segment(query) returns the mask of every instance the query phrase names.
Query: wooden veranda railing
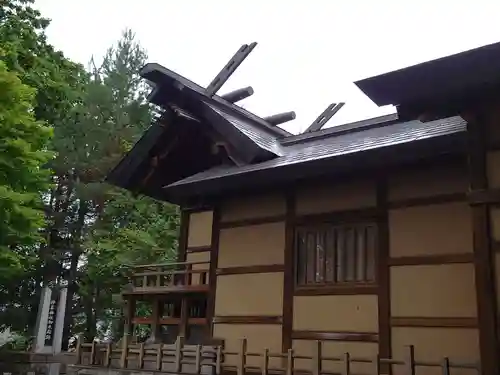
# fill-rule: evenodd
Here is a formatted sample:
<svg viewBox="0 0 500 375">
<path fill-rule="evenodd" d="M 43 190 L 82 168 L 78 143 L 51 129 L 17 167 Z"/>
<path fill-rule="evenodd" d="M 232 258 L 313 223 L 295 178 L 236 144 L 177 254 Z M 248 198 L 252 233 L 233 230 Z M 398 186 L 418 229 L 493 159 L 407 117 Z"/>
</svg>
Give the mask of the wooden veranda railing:
<svg viewBox="0 0 500 375">
<path fill-rule="evenodd" d="M 311 342 L 311 356 L 297 355 L 292 348 L 285 353 L 273 353 L 264 348 L 261 352 L 252 352 L 247 350 L 247 340 L 242 338 L 238 351 L 234 352 L 224 350 L 222 345 L 213 346 L 185 345 L 183 337 L 178 337 L 175 344 L 171 345 L 161 344 L 129 346 L 126 338 L 121 348 L 116 348 L 109 344 L 99 344 L 95 342 L 86 344 L 78 342 L 76 350 L 77 360 L 77 367 L 95 366 L 112 368 L 131 369 L 140 369 L 144 371 L 161 371 L 179 374 L 219 374 L 231 372 L 237 375 L 254 374 L 268 375 L 273 374 L 335 375 L 339 374 L 346 375 L 360 374 L 352 369 L 355 364 L 365 364 L 370 368 L 362 373 L 369 375 L 378 375 L 387 371 L 381 372 L 383 367 L 392 366 L 397 374 L 412 375 L 423 374 L 420 367 L 433 368 L 443 375 L 455 374 L 454 369 L 470 370 L 469 374 L 480 374 L 480 363 L 461 363 L 445 358 L 436 362 L 429 362 L 416 360 L 414 346 L 405 347 L 405 359 L 382 358 L 378 356 L 371 358 L 363 358 L 352 356 L 348 353 L 339 357 L 325 356 L 322 351 L 322 344 L 319 340 Z M 326 370 L 328 363 L 336 363 L 339 367 L 339 371 Z M 270 365 L 271 359 L 281 359 L 281 366 Z M 250 365 L 247 361 L 251 358 L 255 358 L 260 365 Z M 305 361 L 308 365 L 299 367 L 294 364 L 299 360 Z M 226 360 L 231 356 L 233 360 L 230 365 Z"/>
<path fill-rule="evenodd" d="M 146 291 L 149 289 L 155 289 L 192 286 L 208 286 L 208 280 L 209 266 L 210 262 L 176 262 L 178 263 L 160 264 L 153 264 L 136 266 L 132 267 L 129 273 L 129 277 L 130 283 L 128 287 L 129 290 Z"/>
</svg>

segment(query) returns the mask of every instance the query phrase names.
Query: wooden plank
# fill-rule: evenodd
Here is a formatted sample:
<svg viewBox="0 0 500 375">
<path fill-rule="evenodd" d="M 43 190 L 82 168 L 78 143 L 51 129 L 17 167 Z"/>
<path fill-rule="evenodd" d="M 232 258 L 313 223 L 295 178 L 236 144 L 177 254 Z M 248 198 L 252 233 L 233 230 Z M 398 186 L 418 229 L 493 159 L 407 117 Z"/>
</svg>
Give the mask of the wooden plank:
<svg viewBox="0 0 500 375">
<path fill-rule="evenodd" d="M 328 331 L 312 331 L 294 330 L 292 333 L 292 339 L 301 340 L 309 340 L 332 341 L 355 342 L 379 342 L 379 336 L 377 332 L 350 332 Z"/>
<path fill-rule="evenodd" d="M 393 327 L 418 327 L 441 328 L 474 328 L 478 327 L 478 322 L 477 318 L 459 317 L 390 317 L 390 325 Z"/>
<path fill-rule="evenodd" d="M 286 215 L 272 215 L 274 216 L 269 216 L 245 219 L 229 221 L 225 221 L 220 223 L 220 229 L 235 228 L 249 226 L 266 224 L 282 222 L 286 220 Z"/>
<path fill-rule="evenodd" d="M 391 266 L 423 265 L 438 265 L 451 264 L 472 263 L 474 259 L 473 253 L 464 253 L 460 254 L 447 254 L 427 255 L 409 256 L 390 258 L 388 260 L 388 264 Z"/>
<path fill-rule="evenodd" d="M 388 263 L 390 251 L 388 213 L 388 196 L 387 175 L 382 171 L 378 178 L 376 190 L 377 206 L 380 214 L 377 220 L 378 229 L 377 244 L 377 261 L 376 278 L 378 285 L 378 311 L 379 355 L 384 358 L 389 358 L 391 354 L 391 338 L 390 315 L 390 269 Z M 380 370 L 383 373 L 391 374 L 391 366 L 383 365 Z"/>
<path fill-rule="evenodd" d="M 217 273 L 219 248 L 220 226 L 220 207 L 216 207 L 213 211 L 213 215 L 212 234 L 211 243 L 212 251 L 210 259 L 209 276 L 209 292 L 207 304 L 207 318 L 210 323 L 210 337 L 214 336 L 213 335 L 213 319 L 215 311 L 215 303 L 217 283 Z"/>
<path fill-rule="evenodd" d="M 362 282 L 345 285 L 328 285 L 308 286 L 296 287 L 293 294 L 296 296 L 310 296 L 333 295 L 370 295 L 379 293 L 379 287 L 374 283 L 360 283 Z"/>
<path fill-rule="evenodd" d="M 296 198 L 294 190 L 291 190 L 286 193 L 286 209 L 285 232 L 284 266 L 283 308 L 282 311 L 282 351 L 285 352 L 292 347 L 293 313 L 294 277 L 294 263 L 295 253 L 294 245 L 295 241 L 294 232 L 294 220 L 296 212 Z"/>
<path fill-rule="evenodd" d="M 281 324 L 283 320 L 281 316 L 261 315 L 253 315 L 249 316 L 215 316 L 211 321 L 215 324 Z"/>
<path fill-rule="evenodd" d="M 180 228 L 178 248 L 177 262 L 185 262 L 187 253 L 186 251 L 188 243 L 189 225 L 190 217 L 190 213 L 186 210 L 182 209 L 181 211 Z"/>
<path fill-rule="evenodd" d="M 217 275 L 231 275 L 244 274 L 267 273 L 280 272 L 284 272 L 285 268 L 284 264 L 272 264 L 268 265 L 264 265 L 242 266 L 235 267 L 217 268 Z"/>
</svg>

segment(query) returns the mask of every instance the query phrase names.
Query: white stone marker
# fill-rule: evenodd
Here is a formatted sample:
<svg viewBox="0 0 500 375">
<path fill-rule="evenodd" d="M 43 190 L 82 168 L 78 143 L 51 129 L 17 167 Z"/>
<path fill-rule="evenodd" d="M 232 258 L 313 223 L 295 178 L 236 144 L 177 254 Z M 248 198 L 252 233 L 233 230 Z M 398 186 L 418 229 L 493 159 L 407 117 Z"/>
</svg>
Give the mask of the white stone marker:
<svg viewBox="0 0 500 375">
<path fill-rule="evenodd" d="M 67 295 L 67 288 L 66 284 L 58 284 L 51 283 L 43 287 L 39 304 L 35 334 L 35 339 L 34 352 L 45 354 L 57 354 L 61 352 L 62 348 L 62 343 L 65 315 Z M 60 363 L 53 363 L 49 365 L 49 375 L 58 375 L 60 371 Z"/>
</svg>

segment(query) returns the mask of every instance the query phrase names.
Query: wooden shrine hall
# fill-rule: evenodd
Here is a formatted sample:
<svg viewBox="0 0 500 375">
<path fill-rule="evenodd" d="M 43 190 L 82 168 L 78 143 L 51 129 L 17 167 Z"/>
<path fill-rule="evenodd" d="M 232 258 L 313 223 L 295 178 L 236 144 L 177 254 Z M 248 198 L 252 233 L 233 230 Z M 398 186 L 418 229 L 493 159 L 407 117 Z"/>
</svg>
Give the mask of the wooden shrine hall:
<svg viewBox="0 0 500 375">
<path fill-rule="evenodd" d="M 108 176 L 107 181 L 116 186 L 181 206 L 181 223 L 177 263 L 138 266 L 131 270 L 130 284 L 122 292 L 127 302 L 125 344 L 135 325 L 149 324 L 153 331 L 146 342 L 164 342 L 178 369 L 182 343 L 194 344 L 195 367 L 200 368 L 200 344 L 224 343 L 211 351 L 218 354 L 214 367 L 221 371 L 236 368 L 239 375 L 260 369 L 279 368 L 285 373 L 331 374 L 372 373 L 367 363 L 376 364 L 376 374 L 448 374 L 454 365 L 458 374 L 500 374 L 500 102 L 500 42 L 354 82 L 378 106 L 393 105 L 397 113 L 328 128 L 325 124 L 345 105 L 339 99 L 332 103 L 300 134 L 292 134 L 284 128 L 296 117 L 294 111 L 260 117 L 237 104 L 254 93 L 251 86 L 218 95 L 220 89 L 255 47 L 256 43 L 242 46 L 207 87 L 203 87 L 158 64 L 147 64 L 139 73 L 153 88 L 147 100 L 158 110 L 158 118 Z M 152 316 L 139 316 L 139 303 L 151 306 Z M 149 349 L 142 346 L 134 351 L 141 360 Z M 163 354 L 161 345 L 156 347 L 159 371 Z M 128 350 L 126 344 L 121 351 L 123 368 Z M 93 356 L 97 350 L 94 343 L 89 347 Z M 113 360 L 108 349 L 106 363 Z"/>
</svg>

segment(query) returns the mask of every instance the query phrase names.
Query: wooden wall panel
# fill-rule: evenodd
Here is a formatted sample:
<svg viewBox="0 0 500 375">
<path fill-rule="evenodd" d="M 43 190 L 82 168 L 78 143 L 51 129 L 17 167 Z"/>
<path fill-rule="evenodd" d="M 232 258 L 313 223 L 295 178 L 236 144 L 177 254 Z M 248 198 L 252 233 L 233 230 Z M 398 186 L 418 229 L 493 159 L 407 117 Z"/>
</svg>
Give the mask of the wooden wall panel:
<svg viewBox="0 0 500 375">
<path fill-rule="evenodd" d="M 479 360 L 479 342 L 477 329 L 451 328 L 417 328 L 397 327 L 392 329 L 392 354 L 394 358 L 405 360 L 405 347 L 409 345 L 414 345 L 415 349 L 415 357 L 418 361 L 441 362 L 444 357 L 449 357 L 452 361 L 464 363 L 468 362 L 473 363 Z M 417 367 L 417 375 L 439 375 L 443 373 L 441 368 Z M 473 374 L 477 375 L 477 371 L 471 370 L 452 369 L 452 374 L 463 375 Z M 400 366 L 394 366 L 394 375 L 406 375 L 408 372 Z"/>
<path fill-rule="evenodd" d="M 275 194 L 277 195 L 266 195 L 256 196 L 249 198 L 234 199 L 224 202 L 221 209 L 221 222 L 236 221 L 283 215 L 285 214 L 285 200 L 284 196 Z"/>
<path fill-rule="evenodd" d="M 298 189 L 296 196 L 296 213 L 299 215 L 345 210 L 357 209 L 365 207 L 374 207 L 376 204 L 376 198 L 375 183 L 370 181 L 365 181 L 348 184 L 327 186 L 315 186 L 307 188 Z"/>
<path fill-rule="evenodd" d="M 236 324 L 214 324 L 214 337 L 224 339 L 226 351 L 234 352 L 238 352 L 240 343 L 242 338 L 246 338 L 248 345 L 248 351 L 253 352 L 262 352 L 266 347 L 271 352 L 280 354 L 282 342 L 281 333 L 282 328 L 281 325 Z M 262 359 L 258 357 L 248 357 L 247 362 L 248 366 L 261 366 Z M 237 365 L 237 356 L 227 355 L 224 360 L 229 365 Z M 270 367 L 281 367 L 281 359 L 277 358 L 271 358 L 269 362 Z"/>
<path fill-rule="evenodd" d="M 188 248 L 193 247 L 210 246 L 212 238 L 213 212 L 211 211 L 201 212 L 191 213 L 189 219 L 188 242 Z"/>
<path fill-rule="evenodd" d="M 468 253 L 472 252 L 473 246 L 470 213 L 470 209 L 466 203 L 459 202 L 397 209 L 389 210 L 390 242 L 390 257 L 414 256 L 419 255 L 436 255 Z"/>
<path fill-rule="evenodd" d="M 216 317 L 225 315 L 234 316 L 268 315 L 281 316 L 283 307 L 283 272 L 271 273 L 245 274 L 218 276 L 216 297 L 215 312 Z"/>
<path fill-rule="evenodd" d="M 349 342 L 323 341 L 321 346 L 323 356 L 334 357 L 342 357 L 348 351 L 352 357 L 359 358 L 375 358 L 378 353 L 378 344 L 365 342 Z M 312 356 L 314 352 L 315 341 L 303 340 L 293 340 L 293 349 L 297 355 L 308 356 Z M 373 370 L 373 365 L 367 364 L 354 363 L 351 367 L 352 374 L 371 374 Z M 336 372 L 340 374 L 343 370 L 341 362 L 327 361 L 323 361 L 323 370 L 326 371 Z M 312 371 L 311 360 L 305 359 L 298 359 L 294 362 L 296 367 L 302 369 L 308 369 Z"/>
<path fill-rule="evenodd" d="M 273 223 L 232 228 L 222 229 L 220 233 L 218 266 L 219 268 L 230 267 L 238 267 L 254 265 L 283 264 L 284 260 L 285 232 L 285 225 L 283 221 L 277 223 Z"/>
<path fill-rule="evenodd" d="M 464 193 L 468 190 L 467 171 L 465 165 L 453 164 L 455 165 L 438 165 L 425 168 L 406 170 L 396 174 L 392 174 L 389 179 L 389 184 L 388 193 L 390 201 L 434 196 L 457 193 Z"/>
<path fill-rule="evenodd" d="M 377 295 L 334 295 L 330 296 L 294 296 L 294 303 L 293 330 L 329 331 L 374 332 L 378 332 L 378 316 Z"/>
<path fill-rule="evenodd" d="M 477 317 L 477 312 L 475 286 L 474 281 L 474 269 L 473 264 L 449 264 L 443 265 L 403 266 L 391 267 L 391 316 L 400 317 Z"/>
</svg>

